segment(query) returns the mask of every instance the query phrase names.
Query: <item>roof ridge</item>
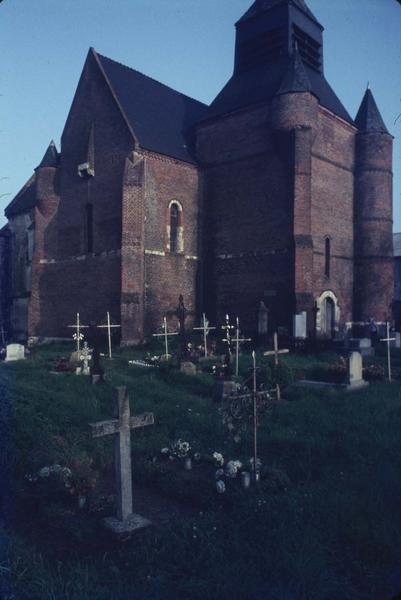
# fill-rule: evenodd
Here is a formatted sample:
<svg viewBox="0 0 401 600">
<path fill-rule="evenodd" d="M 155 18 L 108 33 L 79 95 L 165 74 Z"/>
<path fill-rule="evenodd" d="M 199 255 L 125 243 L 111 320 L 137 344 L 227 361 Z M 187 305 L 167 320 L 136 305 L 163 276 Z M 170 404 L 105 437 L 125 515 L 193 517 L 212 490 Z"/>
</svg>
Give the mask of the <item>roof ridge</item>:
<svg viewBox="0 0 401 600">
<path fill-rule="evenodd" d="M 208 105 L 186 94 L 175 89 L 168 85 L 161 82 L 150 76 L 145 74 L 137 69 L 124 64 L 100 53 L 96 51 L 96 53 L 100 59 L 105 59 L 118 65 L 123 68 L 138 74 L 143 77 L 161 86 L 170 90 L 176 94 L 184 97 L 192 101 L 207 107 Z"/>
</svg>

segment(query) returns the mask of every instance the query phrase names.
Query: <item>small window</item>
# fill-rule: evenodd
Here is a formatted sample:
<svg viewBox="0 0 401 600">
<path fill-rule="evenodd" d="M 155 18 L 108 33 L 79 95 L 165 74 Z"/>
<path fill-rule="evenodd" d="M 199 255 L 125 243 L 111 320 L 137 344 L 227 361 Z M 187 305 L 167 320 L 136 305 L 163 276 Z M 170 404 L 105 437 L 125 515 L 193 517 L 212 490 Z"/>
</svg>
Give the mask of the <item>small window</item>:
<svg viewBox="0 0 401 600">
<path fill-rule="evenodd" d="M 330 276 L 330 264 L 331 256 L 330 239 L 326 237 L 325 242 L 325 275 L 328 279 Z"/>
<path fill-rule="evenodd" d="M 177 203 L 172 203 L 170 209 L 170 253 L 177 253 L 179 250 L 179 239 L 180 213 L 179 208 Z"/>
<path fill-rule="evenodd" d="M 86 245 L 86 252 L 89 254 L 93 253 L 93 207 L 91 204 L 87 204 L 85 208 L 85 213 Z"/>
</svg>

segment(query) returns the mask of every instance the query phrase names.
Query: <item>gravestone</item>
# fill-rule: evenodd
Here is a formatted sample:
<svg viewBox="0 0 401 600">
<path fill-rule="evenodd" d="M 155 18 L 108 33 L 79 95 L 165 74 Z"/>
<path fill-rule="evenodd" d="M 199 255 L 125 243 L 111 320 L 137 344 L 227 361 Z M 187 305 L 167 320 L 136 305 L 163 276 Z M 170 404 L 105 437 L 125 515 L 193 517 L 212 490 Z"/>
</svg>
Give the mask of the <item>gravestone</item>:
<svg viewBox="0 0 401 600">
<path fill-rule="evenodd" d="M 301 339 L 306 339 L 307 335 L 307 315 L 306 310 L 300 313 L 293 316 L 293 337 Z"/>
<path fill-rule="evenodd" d="M 393 334 L 395 338 L 394 342 L 391 343 L 391 346 L 395 348 L 401 348 L 401 333 L 399 332 L 394 332 L 394 334 Z"/>
<path fill-rule="evenodd" d="M 258 336 L 259 342 L 266 342 L 268 333 L 268 322 L 269 310 L 263 301 L 260 301 L 258 312 Z"/>
<path fill-rule="evenodd" d="M 140 515 L 133 513 L 132 490 L 131 445 L 131 430 L 154 424 L 154 413 L 145 413 L 131 417 L 130 411 L 129 396 L 125 387 L 115 388 L 113 400 L 113 412 L 114 419 L 90 424 L 93 439 L 109 435 L 115 435 L 115 459 L 116 505 L 117 513 L 116 517 L 108 517 L 104 519 L 105 526 L 117 534 L 125 534 L 152 525 L 150 521 Z"/>
<path fill-rule="evenodd" d="M 350 351 L 355 351 L 360 352 L 362 356 L 374 356 L 375 352 L 372 346 L 372 342 L 370 338 L 365 337 L 361 338 L 357 338 L 353 337 L 348 340 L 348 346 Z"/>
<path fill-rule="evenodd" d="M 354 388 L 363 387 L 369 384 L 363 380 L 362 373 L 362 356 L 360 352 L 352 351 L 354 352 L 350 352 L 348 359 L 347 384 L 347 388 Z"/>
<path fill-rule="evenodd" d="M 25 349 L 23 345 L 19 344 L 15 343 L 17 344 L 11 344 L 7 345 L 6 350 L 6 356 L 5 360 L 6 362 L 13 361 L 17 361 L 25 359 Z"/>
</svg>

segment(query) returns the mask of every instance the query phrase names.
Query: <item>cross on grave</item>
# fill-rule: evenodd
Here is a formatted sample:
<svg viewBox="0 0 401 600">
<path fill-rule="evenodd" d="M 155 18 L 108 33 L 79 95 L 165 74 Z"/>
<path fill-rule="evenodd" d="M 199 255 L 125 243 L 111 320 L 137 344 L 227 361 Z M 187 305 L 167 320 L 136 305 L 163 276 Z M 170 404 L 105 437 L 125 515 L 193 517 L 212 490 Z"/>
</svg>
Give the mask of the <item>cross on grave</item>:
<svg viewBox="0 0 401 600">
<path fill-rule="evenodd" d="M 115 468 L 117 516 L 104 519 L 104 525 L 116 533 L 128 533 L 151 524 L 149 520 L 137 514 L 133 514 L 131 455 L 131 438 L 130 430 L 140 428 L 154 424 L 154 413 L 145 413 L 131 417 L 129 399 L 126 387 L 119 387 L 114 389 L 113 404 L 113 413 L 114 419 L 89 424 L 92 430 L 92 438 L 97 438 L 109 435 L 115 435 Z"/>
<path fill-rule="evenodd" d="M 206 317 L 205 313 L 203 313 L 202 323 L 202 327 L 195 327 L 194 330 L 198 330 L 203 332 L 204 349 L 204 353 L 205 359 L 207 356 L 207 338 L 210 331 L 216 329 L 216 327 L 209 327 L 209 322 L 207 318 Z"/>
<path fill-rule="evenodd" d="M 87 342 L 84 342 L 84 346 L 80 354 L 79 358 L 83 363 L 82 375 L 89 375 L 90 373 L 89 362 L 92 358 L 91 353 L 92 355 L 92 351 L 88 346 Z"/>
<path fill-rule="evenodd" d="M 290 352 L 289 349 L 280 349 L 279 351 L 278 342 L 278 337 L 277 333 L 278 332 L 274 333 L 274 349 L 275 350 L 271 351 L 264 352 L 264 356 L 273 356 L 274 354 L 274 363 L 276 367 L 279 365 L 279 355 L 282 354 L 286 354 Z M 277 400 L 281 400 L 281 393 L 279 384 L 277 382 L 276 386 Z"/>
<path fill-rule="evenodd" d="M 88 328 L 88 326 L 82 325 L 80 322 L 80 318 L 79 313 L 77 313 L 77 317 L 76 324 L 74 325 L 68 325 L 69 328 L 73 328 L 77 330 L 76 331 L 73 335 L 73 339 L 76 341 L 77 345 L 77 349 L 76 350 L 78 354 L 80 351 L 80 342 L 83 338 L 84 337 L 82 333 L 81 334 L 81 329 L 86 328 Z"/>
<path fill-rule="evenodd" d="M 222 340 L 227 346 L 225 361 L 227 366 L 227 374 L 230 374 L 231 366 L 231 345 L 232 341 L 230 332 L 234 329 L 234 325 L 230 325 L 230 319 L 227 313 L 225 317 L 227 323 L 220 328 L 223 330 L 225 330 L 226 334 L 225 338 Z"/>
<path fill-rule="evenodd" d="M 111 329 L 114 328 L 119 328 L 122 326 L 118 324 L 111 324 L 110 315 L 108 311 L 106 317 L 107 323 L 104 325 L 98 325 L 97 328 L 102 329 L 106 328 L 107 329 L 108 339 L 109 359 L 112 359 L 112 354 L 111 333 L 112 335 Z"/>
<path fill-rule="evenodd" d="M 379 340 L 387 343 L 387 351 L 388 371 L 388 379 L 390 383 L 392 381 L 391 366 L 391 362 L 390 343 L 391 341 L 395 341 L 396 338 L 390 338 L 390 324 L 387 320 L 386 326 L 387 332 L 387 338 L 383 338 Z"/>
<path fill-rule="evenodd" d="M 160 334 L 153 334 L 153 337 L 164 337 L 165 345 L 165 353 L 166 359 L 168 359 L 170 355 L 169 356 L 168 347 L 168 337 L 171 336 L 175 336 L 180 334 L 178 332 L 174 332 L 170 333 L 168 332 L 166 315 L 163 319 L 163 324 L 162 326 L 164 330 L 164 332 Z"/>
<path fill-rule="evenodd" d="M 239 318 L 237 316 L 236 321 L 236 336 L 231 340 L 235 343 L 236 353 L 236 362 L 235 375 L 238 376 L 239 364 L 239 353 L 240 343 L 253 341 L 250 339 L 252 338 L 240 338 Z"/>
</svg>

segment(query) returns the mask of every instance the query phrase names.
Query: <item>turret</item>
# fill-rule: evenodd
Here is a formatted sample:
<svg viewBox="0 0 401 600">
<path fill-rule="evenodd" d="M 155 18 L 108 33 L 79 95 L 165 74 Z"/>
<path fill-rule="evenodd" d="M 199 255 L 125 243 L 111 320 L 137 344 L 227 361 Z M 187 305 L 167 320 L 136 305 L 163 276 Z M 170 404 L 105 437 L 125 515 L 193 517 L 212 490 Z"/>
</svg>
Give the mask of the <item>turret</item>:
<svg viewBox="0 0 401 600">
<path fill-rule="evenodd" d="M 355 260 L 354 283 L 354 319 L 358 321 L 373 318 L 377 321 L 384 321 L 391 317 L 391 304 L 393 299 L 394 287 L 392 228 L 392 137 L 387 130 L 370 89 L 367 89 L 355 120 L 358 131 L 356 137 L 355 191 L 354 210 L 354 238 L 355 242 L 354 251 Z"/>
<path fill-rule="evenodd" d="M 43 218 L 47 219 L 54 213 L 57 208 L 59 199 L 57 189 L 57 172 L 59 165 L 59 156 L 53 140 L 52 139 L 40 163 L 35 170 L 36 195 L 37 199 L 36 205 Z"/>
</svg>

